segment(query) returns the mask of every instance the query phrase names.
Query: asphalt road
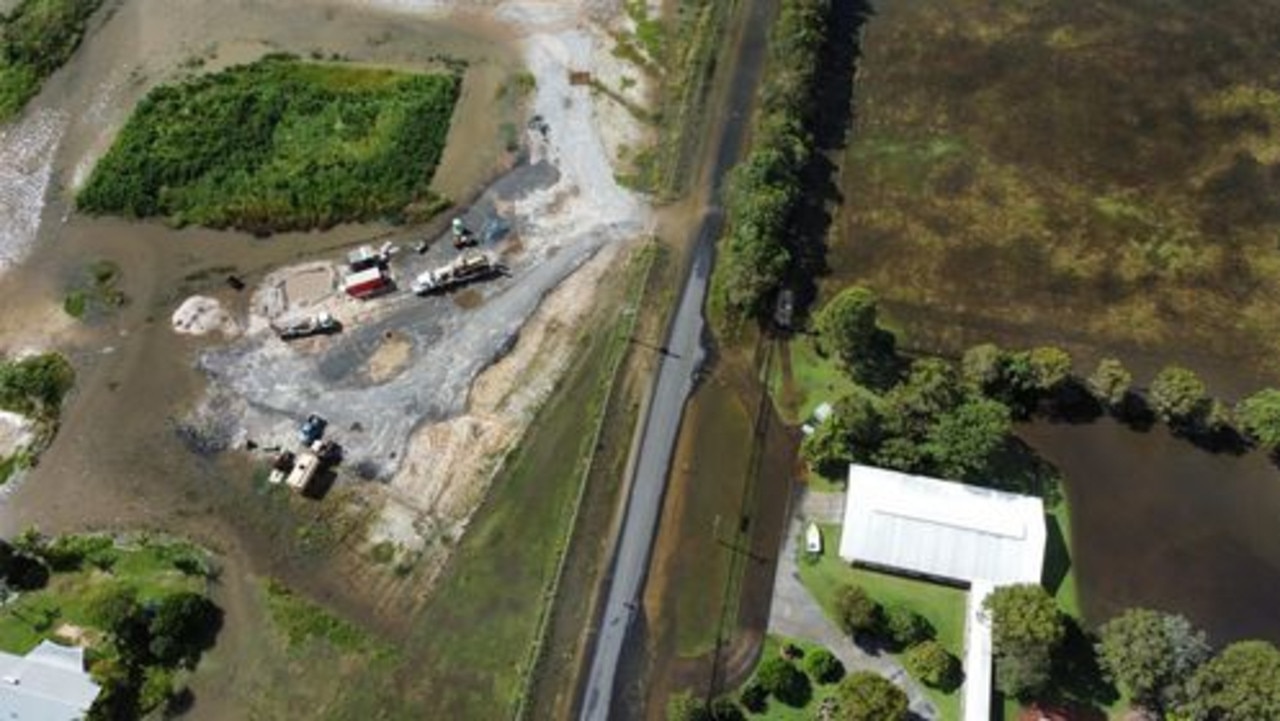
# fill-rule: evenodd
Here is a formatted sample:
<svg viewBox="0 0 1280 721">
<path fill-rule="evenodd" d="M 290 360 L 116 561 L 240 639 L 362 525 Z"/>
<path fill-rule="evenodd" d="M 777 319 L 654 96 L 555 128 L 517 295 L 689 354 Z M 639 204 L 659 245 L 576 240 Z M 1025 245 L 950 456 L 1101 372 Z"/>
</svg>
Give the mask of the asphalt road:
<svg viewBox="0 0 1280 721">
<path fill-rule="evenodd" d="M 724 179 L 741 154 L 753 100 L 763 65 L 763 51 L 774 2 L 749 2 L 746 33 L 739 44 L 731 85 L 720 120 L 724 127 L 711 160 L 711 207 L 703 214 L 697 231 L 693 260 L 662 353 L 655 384 L 639 441 L 638 458 L 612 568 L 612 575 L 582 701 L 580 718 L 584 721 L 602 721 L 609 718 L 620 658 L 641 599 L 681 419 L 706 352 L 702 341 L 705 327 L 703 312 L 714 255 L 714 247 L 723 230 L 724 216 L 718 205 Z"/>
</svg>

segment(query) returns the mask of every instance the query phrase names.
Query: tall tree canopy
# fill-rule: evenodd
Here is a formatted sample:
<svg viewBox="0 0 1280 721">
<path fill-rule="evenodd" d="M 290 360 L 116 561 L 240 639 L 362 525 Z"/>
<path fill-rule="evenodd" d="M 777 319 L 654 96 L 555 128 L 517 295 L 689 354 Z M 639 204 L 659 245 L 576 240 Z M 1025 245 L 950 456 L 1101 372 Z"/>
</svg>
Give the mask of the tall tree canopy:
<svg viewBox="0 0 1280 721">
<path fill-rule="evenodd" d="M 1210 656 L 1210 649 L 1204 633 L 1195 629 L 1185 617 L 1139 608 L 1128 610 L 1100 627 L 1099 660 L 1109 673 L 1136 701 L 1149 708 L 1160 709 L 1174 697 L 1195 671 Z"/>
<path fill-rule="evenodd" d="M 1196 672 L 1188 684 L 1186 700 L 1178 709 L 1179 716 L 1197 721 L 1258 721 L 1264 719 L 1280 719 L 1280 651 L 1273 644 L 1263 641 L 1244 641 L 1230 645 Z"/>
</svg>

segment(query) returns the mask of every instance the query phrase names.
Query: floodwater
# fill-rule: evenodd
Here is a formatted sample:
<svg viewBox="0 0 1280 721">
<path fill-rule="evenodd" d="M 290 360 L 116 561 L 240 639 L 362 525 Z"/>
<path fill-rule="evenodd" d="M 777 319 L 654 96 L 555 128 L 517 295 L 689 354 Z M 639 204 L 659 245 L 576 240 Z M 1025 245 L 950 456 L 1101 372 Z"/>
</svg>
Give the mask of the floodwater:
<svg viewBox="0 0 1280 721">
<path fill-rule="evenodd" d="M 1070 349 L 1083 373 L 1102 355 L 1121 358 L 1144 386 L 1162 365 L 1182 363 L 1202 374 L 1212 394 L 1230 401 L 1280 381 L 1280 287 L 1277 141 L 1280 135 L 1273 50 L 1280 41 L 1280 3 L 1225 0 L 1208 5 L 1190 0 L 1047 0 L 1035 6 L 979 0 L 899 0 L 881 4 L 867 26 L 855 95 L 855 126 L 842 167 L 843 204 L 831 240 L 824 294 L 857 281 L 876 290 L 904 348 L 953 356 L 981 341 L 1022 348 L 1051 342 Z M 1090 425 L 1031 424 L 1021 432 L 1065 474 L 1081 599 L 1092 622 L 1135 604 L 1185 612 L 1222 642 L 1248 635 L 1280 640 L 1280 552 L 1273 534 L 1280 511 L 1280 473 L 1261 455 L 1213 455 L 1172 437 L 1161 426 L 1141 434 L 1106 420 Z"/>
<path fill-rule="evenodd" d="M 1158 427 L 1140 433 L 1108 419 L 1083 426 L 1040 422 L 1021 427 L 1019 435 L 1062 471 L 1072 516 L 1073 562 L 1088 619 L 1097 624 L 1127 607 L 1142 606 L 1184 614 L 1209 632 L 1215 644 L 1245 638 L 1265 638 L 1280 644 L 1280 545 L 1274 540 L 1280 497 L 1280 470 L 1263 454 L 1210 454 Z"/>
<path fill-rule="evenodd" d="M 252 576 L 274 575 L 363 625 L 392 638 L 407 626 L 406 607 L 393 597 L 374 597 L 386 589 L 342 542 L 304 549 L 299 529 L 323 509 L 265 494 L 251 481 L 255 469 L 240 459 L 202 457 L 181 440 L 176 424 L 204 388 L 194 361 L 206 341 L 173 334 L 168 318 L 180 300 L 193 293 L 212 295 L 241 311 L 248 298 L 228 288 L 223 280 L 231 272 L 252 283 L 274 267 L 384 235 L 396 241 L 425 229 L 343 225 L 326 232 L 282 234 L 263 241 L 240 234 L 73 215 L 69 189 L 82 180 L 137 100 L 153 85 L 196 67 L 212 69 L 274 51 L 330 56 L 411 69 L 436 68 L 442 53 L 471 61 L 448 143 L 468 151 L 444 157 L 434 188 L 464 201 L 506 166 L 501 127 L 515 108 L 495 109 L 496 89 L 520 67 L 508 40 L 483 24 L 445 25 L 375 12 L 304 3 L 185 0 L 128 0 L 107 4 L 73 61 L 50 80 L 30 110 L 33 114 L 52 108 L 70 117 L 57 153 L 40 233 L 24 262 L 0 276 L 0 350 L 55 343 L 69 352 L 79 373 L 59 434 L 32 471 L 0 501 L 0 532 L 7 536 L 33 524 L 48 532 L 102 528 L 156 529 L 193 537 L 221 554 L 225 570 L 217 594 L 228 615 L 219 643 L 194 679 L 195 718 L 244 718 L 247 694 L 264 692 L 245 670 L 261 660 L 261 609 Z M 123 271 L 120 287 L 130 301 L 121 311 L 88 325 L 71 322 L 61 311 L 62 296 L 89 260 L 113 260 Z"/>
</svg>

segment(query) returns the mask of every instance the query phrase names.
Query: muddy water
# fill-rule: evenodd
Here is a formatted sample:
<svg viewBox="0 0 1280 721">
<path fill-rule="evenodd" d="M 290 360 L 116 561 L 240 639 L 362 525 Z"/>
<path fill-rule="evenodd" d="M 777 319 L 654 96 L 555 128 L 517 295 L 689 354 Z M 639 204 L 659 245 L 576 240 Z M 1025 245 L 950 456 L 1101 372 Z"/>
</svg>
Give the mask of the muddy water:
<svg viewBox="0 0 1280 721">
<path fill-rule="evenodd" d="M 56 344 L 72 356 L 79 376 L 61 431 L 38 465 L 0 504 L 0 533 L 10 534 L 35 523 L 48 532 L 90 528 L 153 528 L 195 537 L 221 553 L 226 571 L 218 595 L 228 617 L 218 644 L 195 679 L 196 718 L 243 718 L 246 700 L 236 673 L 260 654 L 261 611 L 250 575 L 275 575 L 349 617 L 389 636 L 406 626 L 405 609 L 389 599 L 371 598 L 365 572 L 340 545 L 313 552 L 298 545 L 299 522 L 322 507 L 286 503 L 262 496 L 250 481 L 255 469 L 243 459 L 213 459 L 194 454 L 175 432 L 175 423 L 203 391 L 203 379 L 192 365 L 205 340 L 176 336 L 168 319 L 181 298 L 200 291 L 241 310 L 248 299 L 225 286 L 224 277 L 233 272 L 251 283 L 276 266 L 380 236 L 402 241 L 424 231 L 372 225 L 340 227 L 324 233 L 285 234 L 266 240 L 196 229 L 174 230 L 160 224 L 84 218 L 71 214 L 68 188 L 79 182 L 145 90 L 182 72 L 181 61 L 208 69 L 249 60 L 268 51 L 341 55 L 357 61 L 415 69 L 436 68 L 441 53 L 471 62 L 448 144 L 467 151 L 444 157 L 434 188 L 462 199 L 498 171 L 505 158 L 500 129 L 515 108 L 491 106 L 498 87 L 519 66 L 505 38 L 483 24 L 441 25 L 374 12 L 335 8 L 316 3 L 127 0 L 108 4 L 76 58 L 49 82 L 31 110 L 58 109 L 71 119 L 56 159 L 53 184 L 38 241 L 23 265 L 0 277 L 0 350 Z M 62 296 L 88 260 L 111 259 L 123 269 L 121 288 L 131 301 L 119 313 L 88 326 L 69 321 L 61 311 Z"/>
<path fill-rule="evenodd" d="M 1139 433 L 1108 420 L 1092 424 L 1076 426 L 1040 422 L 1021 428 L 1019 434 L 1063 472 L 1072 515 L 1073 561 L 1088 619 L 1097 624 L 1127 607 L 1142 606 L 1183 613 L 1209 631 L 1215 644 L 1254 636 L 1280 642 L 1280 547 L 1274 539 L 1280 504 L 1280 471 L 1261 453 L 1238 456 L 1206 453 L 1158 428 Z"/>
</svg>

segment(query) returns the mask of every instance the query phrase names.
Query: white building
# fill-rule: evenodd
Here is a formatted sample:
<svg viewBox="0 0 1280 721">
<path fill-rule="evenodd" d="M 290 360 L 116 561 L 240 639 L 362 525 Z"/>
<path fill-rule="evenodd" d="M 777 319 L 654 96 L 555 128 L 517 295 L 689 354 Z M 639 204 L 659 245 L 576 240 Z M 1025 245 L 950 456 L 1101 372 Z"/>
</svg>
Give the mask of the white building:
<svg viewBox="0 0 1280 721">
<path fill-rule="evenodd" d="M 77 721 L 83 718 L 101 690 L 84 670 L 83 649 L 76 647 L 65 647 L 44 640 L 24 657 L 0 652 L 0 719 L 7 721 Z"/>
<path fill-rule="evenodd" d="M 987 721 L 990 717 L 991 673 L 991 626 L 982 609 L 982 602 L 996 586 L 1026 583 L 1040 583 L 1047 535 L 1043 503 L 1037 498 L 859 465 L 850 465 L 844 520 L 839 551 L 841 558 L 861 565 L 967 585 L 970 589 L 966 615 L 963 704 L 965 721 Z"/>
</svg>

